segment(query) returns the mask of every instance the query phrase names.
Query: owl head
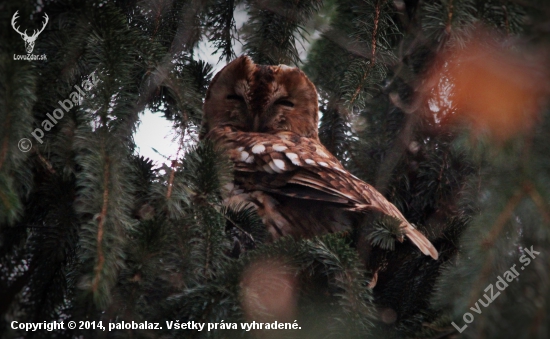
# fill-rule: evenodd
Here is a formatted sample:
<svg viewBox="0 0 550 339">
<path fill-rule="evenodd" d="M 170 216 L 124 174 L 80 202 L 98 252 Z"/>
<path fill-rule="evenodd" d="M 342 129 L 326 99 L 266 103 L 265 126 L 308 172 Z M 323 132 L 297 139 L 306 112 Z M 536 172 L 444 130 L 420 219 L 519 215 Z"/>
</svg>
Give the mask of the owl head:
<svg viewBox="0 0 550 339">
<path fill-rule="evenodd" d="M 203 136 L 212 129 L 222 126 L 231 126 L 241 131 L 266 133 L 283 130 L 291 131 L 301 136 L 312 138 L 318 140 L 318 99 L 315 87 L 302 71 L 296 68 L 283 65 L 275 66 L 256 65 L 248 56 L 241 56 L 224 67 L 213 79 L 207 92 L 204 106 L 203 127 L 200 135 Z"/>
</svg>

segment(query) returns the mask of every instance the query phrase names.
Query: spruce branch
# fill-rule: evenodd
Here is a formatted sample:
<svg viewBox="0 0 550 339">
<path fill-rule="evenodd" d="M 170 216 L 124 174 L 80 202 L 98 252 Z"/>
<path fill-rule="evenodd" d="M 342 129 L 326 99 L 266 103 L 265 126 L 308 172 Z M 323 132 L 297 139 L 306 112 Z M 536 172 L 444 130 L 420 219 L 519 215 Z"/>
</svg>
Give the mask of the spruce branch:
<svg viewBox="0 0 550 339">
<path fill-rule="evenodd" d="M 344 78 L 344 97 L 349 107 L 356 107 L 361 108 L 365 107 L 367 91 L 374 90 L 379 83 L 386 77 L 387 69 L 387 64 L 393 63 L 395 59 L 390 43 L 391 36 L 399 34 L 397 27 L 391 16 L 393 13 L 392 4 L 384 0 L 363 1 L 358 7 L 357 12 L 357 16 L 354 21 L 356 27 L 356 31 L 353 35 L 358 43 L 368 46 L 368 54 L 363 57 L 356 58 L 347 71 Z"/>
<path fill-rule="evenodd" d="M 2 170 L 2 168 L 8 156 L 8 149 L 10 136 L 9 132 L 4 134 L 2 140 L 0 147 L 0 170 Z M 5 117 L 4 123 L 5 129 L 9 131 L 12 127 L 10 123 L 11 116 L 7 115 L 6 119 Z"/>
<path fill-rule="evenodd" d="M 448 0 L 447 9 L 447 18 L 445 26 L 445 31 L 447 35 L 450 35 L 452 27 L 453 11 L 454 10 L 453 5 L 453 0 Z"/>
<path fill-rule="evenodd" d="M 94 270 L 95 275 L 93 279 L 92 286 L 92 291 L 96 294 L 100 280 L 100 276 L 105 260 L 103 249 L 104 223 L 107 216 L 107 212 L 109 196 L 109 183 L 110 169 L 108 157 L 104 165 L 103 174 L 103 200 L 100 214 L 94 218 L 98 221 L 97 240 L 97 262 L 96 266 Z"/>
<path fill-rule="evenodd" d="M 546 223 L 550 225 L 550 208 L 543 198 L 539 192 L 532 183 L 527 183 L 526 186 L 526 190 L 535 204 L 539 210 L 540 213 L 543 217 L 546 222 Z"/>
<path fill-rule="evenodd" d="M 369 73 L 376 62 L 377 46 L 379 25 L 381 8 L 387 0 L 377 0 L 375 5 L 374 14 L 374 19 L 371 40 L 371 52 L 370 61 L 367 68 L 364 72 L 359 85 L 354 92 L 350 100 L 350 106 L 354 106 L 353 105 L 362 88 L 364 82 L 369 75 Z"/>
<path fill-rule="evenodd" d="M 168 200 L 171 198 L 173 185 L 176 171 L 177 160 L 173 160 L 171 165 L 170 168 L 170 173 L 167 185 L 166 199 Z"/>
<path fill-rule="evenodd" d="M 39 159 L 50 173 L 53 174 L 57 173 L 56 172 L 51 163 L 41 154 L 40 153 L 38 149 L 36 152 Z"/>
<path fill-rule="evenodd" d="M 377 220 L 376 220 L 373 226 L 374 230 L 366 237 L 370 241 L 373 246 L 378 246 L 383 249 L 393 251 L 395 247 L 395 241 L 397 238 L 400 242 L 404 237 L 404 232 L 400 225 L 400 221 L 390 216 L 384 216 Z"/>
<path fill-rule="evenodd" d="M 235 57 L 235 53 L 233 49 L 233 40 L 236 34 L 236 29 L 234 16 L 235 6 L 236 8 L 235 0 L 217 0 L 211 2 L 207 15 L 207 27 L 209 30 L 209 38 L 214 44 L 215 50 L 212 54 L 220 53 L 219 61 L 225 58 L 226 62 L 230 61 Z"/>
<path fill-rule="evenodd" d="M 287 2 L 281 1 L 252 0 L 247 2 L 247 7 L 250 18 L 248 23 L 243 28 L 243 36 L 246 41 L 244 47 L 245 49 L 256 63 L 273 65 L 282 64 L 293 64 L 298 65 L 300 61 L 298 50 L 296 46 L 296 35 L 304 38 L 304 28 L 307 22 L 315 12 L 317 12 L 322 4 L 321 0 L 295 0 Z"/>
<path fill-rule="evenodd" d="M 517 189 L 513 196 L 509 199 L 507 203 L 491 227 L 490 226 L 490 231 L 486 238 L 484 239 L 483 244 L 485 248 L 491 248 L 494 244 L 504 227 L 507 221 L 511 218 L 514 211 L 519 204 L 526 195 L 526 187 L 525 183 L 521 188 Z"/>
<path fill-rule="evenodd" d="M 447 42 L 461 46 L 463 45 L 464 39 L 468 36 L 469 31 L 477 20 L 476 16 L 477 12 L 475 5 L 475 0 L 438 0 L 431 2 L 423 2 L 422 10 L 425 14 L 422 17 L 422 27 L 430 39 L 434 39 L 438 43 L 437 48 L 440 49 L 447 47 Z"/>
<path fill-rule="evenodd" d="M 527 194 L 531 194 L 533 191 L 533 185 L 525 181 L 516 191 L 508 201 L 491 227 L 489 233 L 482 243 L 482 246 L 486 248 L 492 248 L 503 229 L 507 221 L 511 218 L 514 211 Z M 494 253 L 490 252 L 484 260 L 484 262 L 477 279 L 472 285 L 472 291 L 469 299 L 469 305 L 472 305 L 475 301 L 478 293 L 485 283 L 492 271 L 494 258 Z"/>
</svg>

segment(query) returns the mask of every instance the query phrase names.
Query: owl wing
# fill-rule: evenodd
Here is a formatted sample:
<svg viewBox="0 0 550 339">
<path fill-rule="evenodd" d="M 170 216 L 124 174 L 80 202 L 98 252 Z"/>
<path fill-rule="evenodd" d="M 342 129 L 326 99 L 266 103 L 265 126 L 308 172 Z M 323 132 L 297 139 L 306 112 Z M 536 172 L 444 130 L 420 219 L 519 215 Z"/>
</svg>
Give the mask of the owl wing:
<svg viewBox="0 0 550 339">
<path fill-rule="evenodd" d="M 248 189 L 252 189 L 280 194 L 296 198 L 325 201 L 340 204 L 347 209 L 359 212 L 369 210 L 375 210 L 400 220 L 405 235 L 425 254 L 437 259 L 438 252 L 427 238 L 410 224 L 397 208 L 375 189 L 343 168 L 340 162 L 323 146 L 316 140 L 299 136 L 289 131 L 280 131 L 272 134 L 264 133 L 252 133 L 239 131 L 229 126 L 213 129 L 207 137 L 226 150 L 234 164 L 237 173 L 246 174 Z"/>
</svg>

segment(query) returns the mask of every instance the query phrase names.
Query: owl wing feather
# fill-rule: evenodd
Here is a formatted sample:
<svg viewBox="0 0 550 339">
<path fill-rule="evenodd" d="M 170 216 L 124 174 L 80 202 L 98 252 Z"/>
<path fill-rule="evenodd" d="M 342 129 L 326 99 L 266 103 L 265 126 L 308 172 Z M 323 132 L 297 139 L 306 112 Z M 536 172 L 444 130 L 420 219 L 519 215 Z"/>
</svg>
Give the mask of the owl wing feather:
<svg viewBox="0 0 550 339">
<path fill-rule="evenodd" d="M 347 209 L 354 211 L 361 212 L 368 210 L 375 210 L 400 220 L 404 233 L 425 255 L 430 255 L 433 259 L 438 259 L 438 252 L 427 238 L 410 224 L 397 208 L 375 189 L 346 170 L 336 158 L 321 144 L 316 140 L 299 136 L 289 131 L 277 131 L 273 133 L 259 133 L 243 132 L 228 126 L 222 126 L 211 130 L 207 137 L 228 151 L 231 159 L 235 165 L 236 172 L 254 176 L 254 180 L 248 180 L 251 189 L 274 193 L 302 199 L 318 200 L 340 204 Z"/>
</svg>

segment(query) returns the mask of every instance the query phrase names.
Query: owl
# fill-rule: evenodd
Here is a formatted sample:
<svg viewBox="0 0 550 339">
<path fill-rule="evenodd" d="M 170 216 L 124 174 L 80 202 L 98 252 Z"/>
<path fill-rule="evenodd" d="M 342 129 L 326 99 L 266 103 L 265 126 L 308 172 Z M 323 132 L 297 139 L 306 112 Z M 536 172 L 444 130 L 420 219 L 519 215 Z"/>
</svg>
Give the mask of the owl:
<svg viewBox="0 0 550 339">
<path fill-rule="evenodd" d="M 248 56 L 241 56 L 224 67 L 213 79 L 206 94 L 201 139 L 209 139 L 224 150 L 234 164 L 234 181 L 229 185 L 226 205 L 247 204 L 255 208 L 274 240 L 283 236 L 304 237 L 357 229 L 362 223 L 367 212 L 373 211 L 388 215 L 399 220 L 402 233 L 425 254 L 437 259 L 438 252 L 427 238 L 406 220 L 397 208 L 375 189 L 346 170 L 342 165 L 321 143 L 318 136 L 318 97 L 315 86 L 300 69 L 283 65 L 275 66 L 256 65 Z"/>
</svg>

